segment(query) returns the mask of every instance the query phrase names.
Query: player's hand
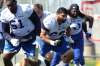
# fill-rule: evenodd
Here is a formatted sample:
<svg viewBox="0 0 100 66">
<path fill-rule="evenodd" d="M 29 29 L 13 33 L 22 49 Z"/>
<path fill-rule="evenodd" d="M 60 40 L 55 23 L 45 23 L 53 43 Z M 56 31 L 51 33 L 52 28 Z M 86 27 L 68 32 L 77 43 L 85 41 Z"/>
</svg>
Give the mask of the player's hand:
<svg viewBox="0 0 100 66">
<path fill-rule="evenodd" d="M 74 42 L 74 41 L 71 37 L 67 37 L 66 35 L 65 39 L 69 44 L 73 44 Z"/>
<path fill-rule="evenodd" d="M 74 42 L 74 40 L 70 37 L 69 36 L 68 43 L 73 44 Z"/>
<path fill-rule="evenodd" d="M 90 27 L 87 33 L 86 32 L 86 37 L 87 39 L 91 38 L 92 34 L 92 29 Z"/>
<path fill-rule="evenodd" d="M 54 41 L 50 41 L 50 44 L 54 46 L 60 46 L 61 44 L 61 40 L 56 40 Z"/>
<path fill-rule="evenodd" d="M 54 44 L 55 42 L 55 46 L 60 46 L 61 44 L 61 40 L 55 40 Z"/>
<path fill-rule="evenodd" d="M 87 32 L 86 35 L 87 40 L 88 39 L 91 38 L 92 34 Z"/>
<path fill-rule="evenodd" d="M 19 39 L 13 38 L 11 38 L 10 41 L 13 46 L 18 46 L 19 44 Z"/>
</svg>

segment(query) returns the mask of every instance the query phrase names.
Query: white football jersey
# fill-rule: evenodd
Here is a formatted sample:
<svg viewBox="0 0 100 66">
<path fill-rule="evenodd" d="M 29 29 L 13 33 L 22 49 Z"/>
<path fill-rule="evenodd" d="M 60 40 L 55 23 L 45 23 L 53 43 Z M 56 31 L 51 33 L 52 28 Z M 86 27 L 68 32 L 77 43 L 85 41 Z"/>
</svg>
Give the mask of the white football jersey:
<svg viewBox="0 0 100 66">
<path fill-rule="evenodd" d="M 72 31 L 72 35 L 74 35 L 79 34 L 82 30 L 82 25 L 83 19 L 79 17 L 75 18 L 71 18 L 70 21 L 71 21 L 70 24 L 73 25 L 78 25 L 75 27 L 77 28 Z"/>
<path fill-rule="evenodd" d="M 15 15 L 10 12 L 8 8 L 5 8 L 1 13 L 1 19 L 0 17 L 1 22 L 9 23 L 11 28 L 9 29 L 11 29 L 10 32 L 11 32 L 16 36 L 20 36 L 21 37 L 27 35 L 32 31 L 33 31 L 35 27 L 34 28 L 34 24 L 32 24 L 32 23 L 29 19 L 29 18 L 31 15 L 33 11 L 33 9 L 31 5 L 25 5 L 27 4 L 23 5 L 25 4 L 21 5 L 17 5 L 17 11 Z"/>
<path fill-rule="evenodd" d="M 49 35 L 51 39 L 58 39 L 64 35 L 65 29 L 67 29 L 69 26 L 70 25 L 68 21 L 67 22 L 67 18 L 62 24 L 59 25 L 56 19 L 56 15 L 54 14 L 52 14 L 50 15 L 43 20 L 43 24 L 44 28 L 48 29 L 49 30 L 49 34 L 47 35 Z"/>
</svg>

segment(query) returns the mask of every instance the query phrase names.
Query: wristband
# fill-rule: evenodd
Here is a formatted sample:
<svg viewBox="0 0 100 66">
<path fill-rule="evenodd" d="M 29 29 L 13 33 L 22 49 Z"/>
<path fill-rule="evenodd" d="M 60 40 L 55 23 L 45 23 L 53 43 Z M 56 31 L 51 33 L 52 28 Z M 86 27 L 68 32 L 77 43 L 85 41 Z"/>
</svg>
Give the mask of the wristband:
<svg viewBox="0 0 100 66">
<path fill-rule="evenodd" d="M 92 34 L 92 28 L 89 28 L 88 31 L 88 33 Z"/>
</svg>

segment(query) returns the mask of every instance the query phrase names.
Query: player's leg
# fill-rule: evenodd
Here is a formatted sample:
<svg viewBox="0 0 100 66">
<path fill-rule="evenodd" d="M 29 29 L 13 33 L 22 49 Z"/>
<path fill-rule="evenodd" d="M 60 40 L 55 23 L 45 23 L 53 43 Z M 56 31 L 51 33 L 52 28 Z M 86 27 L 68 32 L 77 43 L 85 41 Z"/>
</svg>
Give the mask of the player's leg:
<svg viewBox="0 0 100 66">
<path fill-rule="evenodd" d="M 49 66 L 69 66 L 69 61 L 71 60 L 65 58 L 70 58 L 67 56 L 63 56 L 66 55 L 65 53 L 62 57 L 61 54 L 57 53 L 54 53 L 51 63 L 51 65 Z M 69 53 L 69 52 L 68 51 L 68 53 Z M 72 58 L 71 57 L 71 59 L 72 59 Z"/>
<path fill-rule="evenodd" d="M 11 60 L 16 53 L 20 50 L 20 46 L 13 46 L 13 44 L 12 44 L 6 40 L 5 39 L 5 44 L 3 54 L 4 65 L 7 66 L 13 66 L 12 62 L 11 61 Z"/>
<path fill-rule="evenodd" d="M 40 48 L 43 47 L 44 44 L 44 41 L 39 36 L 36 37 L 36 41 L 33 44 L 35 44 L 39 46 L 39 50 L 44 51 L 42 53 L 47 54 L 45 55 L 45 59 L 42 59 L 42 60 L 40 59 L 39 60 L 41 60 L 41 63 L 42 61 L 45 62 L 46 66 L 50 66 L 50 62 L 52 58 L 52 54 L 53 54 L 52 52 L 48 52 L 48 50 L 46 52 L 43 49 Z M 48 52 L 48 53 L 47 53 Z"/>
<path fill-rule="evenodd" d="M 24 53 L 25 54 L 25 57 L 23 59 L 21 63 L 21 66 L 29 66 L 34 64 L 34 65 L 38 63 L 35 63 L 34 56 L 35 56 L 35 45 L 32 45 L 32 41 L 29 42 L 22 42 L 21 45 L 23 50 L 24 50 L 25 53 Z M 35 64 L 34 63 L 35 63 Z"/>
<path fill-rule="evenodd" d="M 59 63 L 61 59 L 61 54 L 60 54 L 56 52 L 54 52 L 53 57 L 51 61 L 51 62 L 50 66 L 56 66 L 58 63 L 59 65 Z"/>
<path fill-rule="evenodd" d="M 34 42 L 27 42 L 29 43 L 25 43 L 21 44 L 24 46 L 22 46 L 24 51 L 25 51 L 26 59 L 25 57 L 23 61 L 25 61 L 21 64 L 24 66 L 28 66 L 26 65 L 30 66 L 29 65 L 35 66 L 39 66 L 39 62 L 37 61 L 38 57 L 36 58 L 35 52 L 36 54 L 35 49 L 36 45 L 31 44 Z M 45 56 L 45 55 L 48 51 L 46 49 L 46 51 L 44 50 L 47 48 L 43 49 L 44 52 L 45 51 L 45 52 L 44 53 L 42 52 L 42 55 Z"/>
<path fill-rule="evenodd" d="M 50 53 L 50 52 L 52 48 L 52 46 L 44 42 L 44 43 L 40 45 L 40 53 L 44 58 L 44 60 L 46 64 L 46 66 L 50 66 L 51 56 L 52 58 L 52 53 Z"/>
<path fill-rule="evenodd" d="M 64 38 L 62 38 L 60 39 L 62 42 L 61 42 L 61 46 L 55 47 L 54 50 L 56 52 L 56 56 L 58 56 L 57 58 L 59 58 L 60 60 L 57 60 L 55 58 L 56 62 L 54 61 L 53 63 L 56 64 L 56 65 L 53 65 L 56 66 L 58 64 L 59 65 L 60 63 L 59 62 L 60 62 L 60 60 L 63 62 L 61 63 L 63 66 L 68 66 L 70 64 L 66 62 L 64 62 L 66 59 L 63 58 L 61 59 L 61 56 L 63 56 L 69 50 L 69 47 L 67 47 L 68 44 L 67 44 L 67 42 L 65 41 Z M 59 56 L 57 54 L 59 54 Z M 54 58 L 53 59 L 54 59 Z M 59 63 L 59 64 L 58 63 Z"/>
<path fill-rule="evenodd" d="M 79 42 L 82 40 L 75 40 L 73 45 L 74 57 L 74 62 L 75 66 L 79 66 L 80 62 L 81 55 L 81 51 L 83 53 L 81 50 L 81 48 L 84 46 Z M 82 54 L 82 56 L 83 56 L 83 55 Z"/>
<path fill-rule="evenodd" d="M 40 54 L 39 52 L 38 58 L 40 61 L 40 66 L 46 66 L 44 59 Z"/>
<path fill-rule="evenodd" d="M 86 65 L 85 64 L 84 53 L 83 55 L 84 51 L 84 40 L 80 40 L 80 65 L 82 66 Z"/>
<path fill-rule="evenodd" d="M 74 49 L 74 64 L 75 66 L 79 66 L 79 62 L 80 52 L 79 54 L 80 50 L 78 49 Z"/>
<path fill-rule="evenodd" d="M 62 61 L 66 63 L 70 63 L 70 62 L 73 58 L 73 49 L 71 47 L 69 50 L 64 53 L 61 57 Z"/>
<path fill-rule="evenodd" d="M 3 53 L 4 46 L 5 44 L 5 40 L 2 33 L 0 31 L 0 54 Z M 4 0 L 2 0 L 2 1 L 3 1 Z"/>
<path fill-rule="evenodd" d="M 73 46 L 74 58 L 73 57 L 74 62 L 74 66 L 79 66 L 80 53 L 80 50 L 78 46 L 80 46 L 78 44 L 80 43 L 76 43 L 79 41 L 75 41 L 75 44 L 74 42 Z"/>
<path fill-rule="evenodd" d="M 44 58 L 44 63 L 45 61 L 46 66 L 50 66 L 50 65 L 52 58 L 53 53 L 49 50 L 51 50 L 51 45 L 47 45 L 45 42 L 44 44 L 42 43 L 43 44 L 39 43 L 41 44 L 40 47 L 41 54 Z"/>
<path fill-rule="evenodd" d="M 61 60 L 57 66 L 69 66 L 70 61 L 73 59 L 73 51 L 74 50 L 70 49 L 68 50 L 62 55 L 61 56 Z"/>
<path fill-rule="evenodd" d="M 4 66 L 3 58 L 2 55 L 4 47 L 5 42 L 4 38 L 3 40 L 0 40 L 0 64 L 2 64 L 2 66 Z"/>
<path fill-rule="evenodd" d="M 45 61 L 44 59 L 46 66 L 50 66 L 51 61 L 53 56 L 53 51 L 51 51 L 47 53 L 45 57 Z"/>
<path fill-rule="evenodd" d="M 5 44 L 5 40 L 3 39 L 1 40 L 0 41 L 0 54 L 3 53 L 4 46 Z"/>
</svg>

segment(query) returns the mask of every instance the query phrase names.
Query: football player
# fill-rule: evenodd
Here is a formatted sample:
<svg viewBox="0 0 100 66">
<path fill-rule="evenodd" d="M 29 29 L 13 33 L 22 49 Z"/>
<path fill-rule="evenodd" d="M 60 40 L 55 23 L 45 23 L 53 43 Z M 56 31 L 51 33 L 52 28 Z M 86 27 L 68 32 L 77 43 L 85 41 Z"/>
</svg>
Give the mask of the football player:
<svg viewBox="0 0 100 66">
<path fill-rule="evenodd" d="M 4 56 L 3 57 L 5 66 L 13 66 L 12 62 L 11 61 L 11 60 L 15 54 L 17 54 L 21 48 L 22 46 L 22 49 L 26 52 L 24 53 L 26 57 L 25 57 L 23 62 L 23 66 L 27 66 L 27 64 L 30 64 L 34 66 L 37 66 L 38 64 L 35 60 L 34 58 L 35 54 L 35 46 L 32 45 L 32 44 L 36 39 L 36 35 L 39 35 L 41 30 L 39 29 L 41 29 L 41 25 L 40 20 L 36 13 L 30 5 L 21 5 L 17 4 L 17 1 L 15 0 L 5 0 L 5 5 L 6 3 L 7 8 L 4 9 L 1 13 L 1 17 L 0 19 L 3 24 L 4 33 L 3 31 L 4 38 L 6 39 L 3 55 L 4 53 Z"/>
<path fill-rule="evenodd" d="M 43 9 L 43 5 L 38 3 L 37 3 L 33 5 L 33 7 L 35 11 L 39 17 L 41 21 L 41 24 L 45 18 L 52 13 L 49 13 L 51 12 L 46 11 Z M 49 51 L 46 55 L 46 56 L 45 60 L 44 60 L 47 66 L 50 66 L 50 62 L 52 58 L 52 50 L 50 53 Z M 39 36 L 38 35 L 36 42 L 37 45 L 38 43 L 40 47 L 43 43 L 43 42 Z"/>
<path fill-rule="evenodd" d="M 70 20 L 71 24 L 70 22 L 71 33 L 72 31 L 71 36 L 74 41 L 74 44 L 72 46 L 74 54 L 74 62 L 75 66 L 80 66 L 78 65 L 83 66 L 85 65 L 83 53 L 84 51 L 84 44 L 83 31 L 85 32 L 86 36 L 87 39 L 91 38 L 91 34 L 93 22 L 93 18 L 90 16 L 84 15 L 84 14 L 80 12 L 79 7 L 77 4 L 72 4 L 70 7 L 69 12 Z M 89 30 L 87 30 L 87 26 L 86 22 L 89 22 Z"/>
<path fill-rule="evenodd" d="M 43 9 L 43 5 L 38 3 L 34 4 L 33 3 L 33 8 L 39 17 L 41 21 L 42 23 L 44 19 L 44 18 L 51 14 L 50 12 L 46 11 Z"/>
<path fill-rule="evenodd" d="M 67 14 L 67 12 L 66 8 L 62 7 L 61 7 L 58 9 L 57 10 L 55 14 L 52 14 L 46 17 L 43 21 L 42 25 L 41 32 L 40 36 L 44 42 L 44 43 L 41 47 L 41 54 L 44 58 L 45 57 L 47 53 L 51 51 L 51 50 L 55 52 L 54 53 L 50 66 L 56 66 L 60 61 L 62 56 L 63 60 L 65 57 L 66 56 L 63 57 L 62 55 L 66 53 L 69 49 L 67 45 L 68 45 L 66 41 L 63 36 L 64 36 L 65 32 L 66 29 L 67 37 L 68 35 L 70 39 L 70 28 L 69 27 L 70 25 L 66 18 Z M 62 66 L 68 66 L 68 64 L 67 63 L 62 61 Z"/>
</svg>

